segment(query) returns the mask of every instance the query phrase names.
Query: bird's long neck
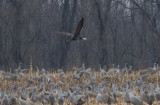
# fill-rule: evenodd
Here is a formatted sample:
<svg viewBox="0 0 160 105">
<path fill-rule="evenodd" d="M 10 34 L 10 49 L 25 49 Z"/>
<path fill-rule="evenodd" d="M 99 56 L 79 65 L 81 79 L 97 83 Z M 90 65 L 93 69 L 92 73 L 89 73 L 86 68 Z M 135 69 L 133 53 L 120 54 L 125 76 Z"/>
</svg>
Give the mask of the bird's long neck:
<svg viewBox="0 0 160 105">
<path fill-rule="evenodd" d="M 21 99 L 21 89 L 19 89 L 19 99 Z"/>
<path fill-rule="evenodd" d="M 50 86 L 50 92 L 54 91 L 53 90 L 51 83 Z"/>
<path fill-rule="evenodd" d="M 101 65 L 99 63 L 100 69 L 101 71 Z"/>
<path fill-rule="evenodd" d="M 114 63 L 112 68 L 114 69 Z"/>
</svg>

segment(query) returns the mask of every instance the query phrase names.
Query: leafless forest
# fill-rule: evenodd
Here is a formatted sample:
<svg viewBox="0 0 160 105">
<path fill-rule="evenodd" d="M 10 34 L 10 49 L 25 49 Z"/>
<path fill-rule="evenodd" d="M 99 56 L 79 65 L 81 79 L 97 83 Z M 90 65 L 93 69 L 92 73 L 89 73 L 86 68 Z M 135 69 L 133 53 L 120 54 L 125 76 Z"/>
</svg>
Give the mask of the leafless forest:
<svg viewBox="0 0 160 105">
<path fill-rule="evenodd" d="M 152 66 L 154 62 L 160 64 L 160 0 L 0 0 L 0 68 L 4 68 L 8 71 L 10 67 L 17 67 L 18 63 L 22 62 L 23 66 L 28 66 L 31 58 L 34 67 L 57 68 L 62 68 L 69 69 L 75 66 L 79 66 L 84 63 L 88 66 L 93 68 L 97 68 L 98 64 L 105 65 L 109 68 L 113 64 L 120 65 L 122 68 L 126 62 L 131 65 L 135 68 L 144 68 L 150 66 Z M 76 27 L 79 21 L 83 16 L 84 20 L 84 26 L 81 32 L 81 36 L 86 37 L 88 41 L 81 41 L 67 42 L 65 37 L 56 34 L 57 31 L 63 31 L 67 32 L 74 33 Z"/>
</svg>

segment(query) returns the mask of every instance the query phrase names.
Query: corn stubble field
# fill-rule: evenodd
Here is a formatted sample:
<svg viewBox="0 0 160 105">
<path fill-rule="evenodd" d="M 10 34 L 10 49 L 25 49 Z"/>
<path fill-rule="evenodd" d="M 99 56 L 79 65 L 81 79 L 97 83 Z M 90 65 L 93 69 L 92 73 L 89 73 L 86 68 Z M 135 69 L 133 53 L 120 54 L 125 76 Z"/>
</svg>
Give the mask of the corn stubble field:
<svg viewBox="0 0 160 105">
<path fill-rule="evenodd" d="M 159 89 L 157 84 L 159 84 L 160 76 L 160 71 L 153 72 L 148 72 L 147 70 L 131 71 L 131 73 L 126 73 L 122 74 L 122 73 L 113 72 L 113 68 L 112 68 L 108 70 L 110 71 L 101 73 L 101 70 L 93 70 L 89 68 L 84 71 L 86 71 L 90 73 L 88 74 L 83 72 L 83 75 L 80 74 L 81 71 L 78 68 L 65 73 L 64 73 L 62 69 L 60 69 L 56 72 L 50 73 L 52 72 L 48 72 L 48 74 L 44 73 L 39 73 L 42 71 L 37 68 L 34 73 L 33 70 L 32 65 L 30 65 L 29 73 L 22 73 L 25 75 L 18 76 L 16 74 L 8 72 L 6 73 L 1 73 L 0 76 L 0 84 L 1 92 L 0 96 L 1 100 L 1 105 L 4 98 L 2 92 L 6 90 L 6 92 L 8 95 L 14 93 L 17 100 L 17 105 L 22 105 L 22 100 L 26 102 L 32 102 L 25 105 L 54 105 L 54 104 L 58 105 L 61 103 L 58 103 L 59 95 L 62 94 L 62 90 L 64 92 L 70 93 L 70 95 L 64 96 L 64 101 L 63 105 L 73 105 L 72 101 L 71 103 L 71 98 L 69 98 L 73 92 L 78 91 L 76 95 L 75 93 L 75 97 L 79 95 L 81 95 L 78 101 L 83 103 L 75 103 L 78 105 L 84 104 L 85 105 L 101 105 L 105 104 L 118 105 L 133 105 L 130 103 L 126 103 L 124 98 L 125 96 L 129 98 L 129 97 L 128 93 L 123 89 L 127 86 L 128 83 L 128 90 L 131 90 L 134 95 L 134 97 L 141 99 L 143 103 L 143 105 L 148 105 L 145 101 L 140 98 L 141 91 L 141 87 L 143 87 L 143 93 L 146 89 L 147 91 L 147 95 L 151 97 L 151 92 L 149 88 L 145 87 L 151 83 L 152 83 L 154 87 L 154 90 L 159 91 L 160 91 L 155 89 Z M 23 89 L 24 88 L 27 88 L 34 87 L 36 86 L 38 87 L 38 91 L 37 96 L 41 94 L 43 92 L 42 98 L 39 102 L 39 104 L 35 97 L 35 101 L 31 101 L 31 96 L 33 95 L 32 90 L 28 89 L 28 95 L 25 100 L 24 98 L 23 100 L 19 95 L 19 87 L 21 87 L 22 89 L 22 93 L 23 95 L 25 93 Z M 53 84 L 53 90 L 58 90 L 57 94 L 55 93 L 54 92 L 55 96 L 56 102 L 51 104 L 45 97 L 45 95 L 50 95 L 50 84 Z M 150 105 L 160 105 L 160 101 L 156 98 L 155 98 Z M 17 76 L 16 80 L 6 79 L 6 76 Z M 35 79 L 37 77 L 48 78 L 48 79 L 40 81 Z M 117 86 L 116 94 L 116 98 L 113 91 L 113 86 Z M 97 89 L 96 93 L 92 91 L 91 87 L 89 89 L 89 85 L 91 86 L 93 83 L 92 87 L 93 89 L 95 85 L 95 90 Z M 42 83 L 46 86 L 44 90 L 40 88 Z M 74 86 L 84 87 L 82 88 L 74 89 L 70 87 L 76 87 Z M 102 86 L 107 87 L 105 88 L 100 88 L 100 84 L 104 84 Z M 16 89 L 11 90 L 11 88 L 15 85 Z M 134 86 L 136 85 L 135 81 L 137 81 L 138 86 Z M 98 94 L 101 99 L 98 99 Z M 135 105 L 139 105 L 138 102 L 137 104 L 133 104 Z M 100 91 L 100 89 L 104 89 Z M 160 93 L 156 93 L 156 94 L 160 94 Z M 108 102 L 109 100 L 110 98 L 110 102 Z M 10 104 L 14 105 L 14 103 Z M 140 82 L 138 85 L 139 80 Z M 141 84 L 143 81 L 142 85 Z M 46 99 L 45 101 L 43 100 Z M 8 104 L 3 104 L 6 105 Z"/>
</svg>

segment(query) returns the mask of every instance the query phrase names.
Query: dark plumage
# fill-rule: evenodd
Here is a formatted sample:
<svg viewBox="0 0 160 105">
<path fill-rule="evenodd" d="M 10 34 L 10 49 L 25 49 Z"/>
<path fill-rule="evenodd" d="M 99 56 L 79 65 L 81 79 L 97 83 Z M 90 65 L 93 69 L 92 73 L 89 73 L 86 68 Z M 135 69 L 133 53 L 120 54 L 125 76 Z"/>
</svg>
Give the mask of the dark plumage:
<svg viewBox="0 0 160 105">
<path fill-rule="evenodd" d="M 83 26 L 84 21 L 83 17 L 79 22 L 75 32 L 74 35 L 70 33 L 64 32 L 57 32 L 57 34 L 64 35 L 68 37 L 70 37 L 70 41 L 81 39 L 79 40 L 86 40 L 86 38 L 82 38 L 80 35 L 81 30 Z"/>
</svg>

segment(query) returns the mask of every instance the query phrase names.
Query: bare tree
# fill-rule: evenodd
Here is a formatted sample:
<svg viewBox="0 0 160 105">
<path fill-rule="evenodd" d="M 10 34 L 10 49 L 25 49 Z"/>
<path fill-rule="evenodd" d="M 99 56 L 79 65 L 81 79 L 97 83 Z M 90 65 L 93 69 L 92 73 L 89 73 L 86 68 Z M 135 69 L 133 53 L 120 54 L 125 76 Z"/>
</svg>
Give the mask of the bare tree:
<svg viewBox="0 0 160 105">
<path fill-rule="evenodd" d="M 96 0 L 59 0 L 55 1 L 49 0 L 11 0 L 7 1 L 5 0 L 1 0 L 0 3 L 0 68 L 6 68 L 6 70 L 11 67 L 16 67 L 19 62 L 22 62 L 23 66 L 28 66 L 31 58 L 33 61 L 33 65 L 36 66 L 48 68 L 65 68 L 66 70 L 71 68 L 74 66 L 80 66 L 84 62 L 88 66 L 98 68 L 98 64 L 107 65 L 107 68 L 114 63 L 123 66 L 126 62 L 130 65 L 132 65 L 136 68 L 140 68 L 150 66 L 155 62 L 160 63 L 160 41 L 159 43 L 160 35 L 160 0 L 100 0 L 102 1 Z M 70 43 L 63 37 L 57 35 L 56 32 L 58 31 L 62 31 L 74 33 L 74 32 L 79 20 L 83 17 L 84 19 L 84 25 L 82 29 L 81 33 L 83 37 L 87 37 L 88 40 L 84 42 L 80 41 Z"/>
</svg>

